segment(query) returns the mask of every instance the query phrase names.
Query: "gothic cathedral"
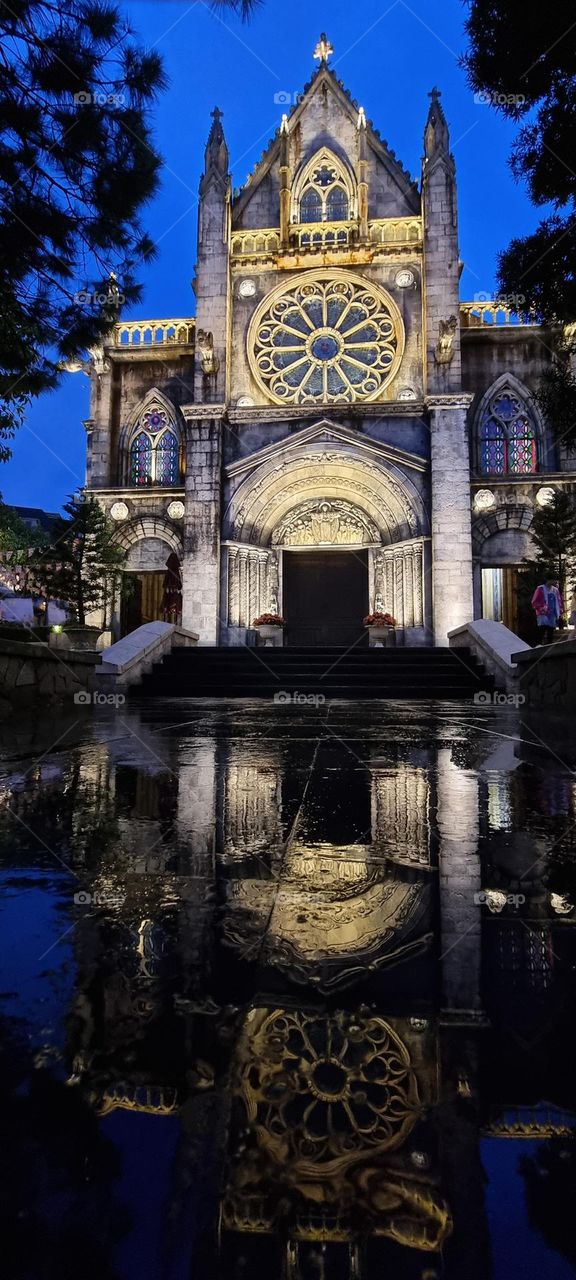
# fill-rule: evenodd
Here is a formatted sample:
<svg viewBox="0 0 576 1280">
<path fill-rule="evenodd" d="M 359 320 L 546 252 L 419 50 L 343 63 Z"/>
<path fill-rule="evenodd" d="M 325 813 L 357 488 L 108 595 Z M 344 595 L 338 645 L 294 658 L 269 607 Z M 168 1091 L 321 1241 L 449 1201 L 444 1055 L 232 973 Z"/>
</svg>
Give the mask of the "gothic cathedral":
<svg viewBox="0 0 576 1280">
<path fill-rule="evenodd" d="M 253 643 L 255 616 L 278 612 L 286 621 L 285 643 L 308 646 L 355 643 L 365 613 L 385 609 L 397 619 L 397 644 L 446 644 L 448 632 L 475 617 L 495 618 L 523 633 L 515 584 L 528 548 L 534 503 L 545 502 L 551 487 L 572 486 L 575 476 L 536 409 L 533 393 L 550 352 L 540 329 L 492 302 L 461 302 L 455 165 L 440 93 L 433 89 L 425 127 L 421 180 L 416 184 L 329 66 L 330 43 L 322 36 L 315 53 L 319 65 L 242 190 L 232 192 L 221 112 L 214 110 L 200 186 L 195 318 L 118 322 L 104 348 L 93 354 L 87 483 L 115 522 L 131 583 L 103 622 L 117 636 L 159 615 L 163 579 L 168 556 L 177 555 L 182 583 L 182 621 L 206 646 Z"/>
</svg>

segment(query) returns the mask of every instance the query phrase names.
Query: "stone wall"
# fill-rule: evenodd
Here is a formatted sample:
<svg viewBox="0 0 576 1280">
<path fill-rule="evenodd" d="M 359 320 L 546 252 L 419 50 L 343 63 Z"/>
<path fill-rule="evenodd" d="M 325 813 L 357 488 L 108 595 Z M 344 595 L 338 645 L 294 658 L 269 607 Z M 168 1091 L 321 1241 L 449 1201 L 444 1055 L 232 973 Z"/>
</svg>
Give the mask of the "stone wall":
<svg viewBox="0 0 576 1280">
<path fill-rule="evenodd" d="M 576 640 L 558 642 L 547 647 L 542 646 L 534 649 L 513 654 L 513 659 L 518 665 L 517 689 L 524 695 L 528 707 L 536 707 L 553 713 L 559 711 L 563 712 L 576 710 Z"/>
<path fill-rule="evenodd" d="M 0 640 L 0 715 L 8 715 L 15 708 L 36 704 L 49 704 L 56 701 L 70 701 L 75 693 L 89 689 L 94 668 L 100 660 L 99 654 L 66 651 L 65 657 L 41 643 Z"/>
</svg>

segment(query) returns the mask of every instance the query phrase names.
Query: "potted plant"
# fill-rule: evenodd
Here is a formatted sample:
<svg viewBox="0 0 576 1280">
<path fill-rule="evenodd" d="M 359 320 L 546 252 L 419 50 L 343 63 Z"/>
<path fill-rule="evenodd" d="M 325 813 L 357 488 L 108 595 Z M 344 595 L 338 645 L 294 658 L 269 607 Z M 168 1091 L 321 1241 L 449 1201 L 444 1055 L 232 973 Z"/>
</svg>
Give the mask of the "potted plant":
<svg viewBox="0 0 576 1280">
<path fill-rule="evenodd" d="M 383 647 L 391 643 L 394 632 L 396 621 L 390 613 L 386 612 L 377 611 L 366 616 L 363 620 L 363 625 L 368 629 L 370 647 Z"/>
<path fill-rule="evenodd" d="M 256 631 L 258 639 L 258 643 L 266 647 L 272 647 L 281 646 L 283 642 L 283 629 L 285 624 L 284 620 L 279 614 L 273 613 L 264 613 L 252 621 L 252 625 Z"/>
<path fill-rule="evenodd" d="M 49 545 L 40 549 L 33 558 L 33 574 L 46 599 L 57 599 L 70 611 L 71 619 L 64 626 L 63 631 L 50 632 L 50 642 L 58 646 L 94 650 L 103 626 L 86 624 L 87 614 L 104 610 L 110 597 L 118 585 L 125 559 L 125 551 L 114 543 L 115 527 L 94 497 L 80 494 L 71 498 L 64 506 L 65 516 L 58 516 L 54 522 Z"/>
</svg>

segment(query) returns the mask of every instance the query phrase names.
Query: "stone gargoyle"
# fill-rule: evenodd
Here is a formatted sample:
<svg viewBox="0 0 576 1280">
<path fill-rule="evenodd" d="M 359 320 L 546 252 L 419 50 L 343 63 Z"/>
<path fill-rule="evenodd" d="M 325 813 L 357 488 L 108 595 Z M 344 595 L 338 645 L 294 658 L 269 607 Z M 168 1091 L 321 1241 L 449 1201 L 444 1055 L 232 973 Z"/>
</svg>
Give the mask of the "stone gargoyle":
<svg viewBox="0 0 576 1280">
<path fill-rule="evenodd" d="M 454 341 L 458 323 L 457 317 L 453 315 L 446 320 L 440 320 L 439 325 L 439 335 L 435 350 L 435 359 L 438 364 L 447 364 L 451 362 L 455 354 L 454 347 Z"/>
<path fill-rule="evenodd" d="M 196 343 L 200 356 L 202 372 L 207 375 L 216 375 L 219 369 L 220 363 L 214 352 L 214 347 L 213 336 L 211 332 L 200 329 L 196 335 Z"/>
</svg>

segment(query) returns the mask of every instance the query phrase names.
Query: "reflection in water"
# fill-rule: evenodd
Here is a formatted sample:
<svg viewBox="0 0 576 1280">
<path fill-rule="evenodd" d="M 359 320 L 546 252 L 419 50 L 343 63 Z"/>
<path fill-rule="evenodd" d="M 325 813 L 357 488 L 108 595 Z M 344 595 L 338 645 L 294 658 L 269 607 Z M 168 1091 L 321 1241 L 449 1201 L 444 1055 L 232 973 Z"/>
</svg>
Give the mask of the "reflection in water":
<svg viewBox="0 0 576 1280">
<path fill-rule="evenodd" d="M 502 1275 L 503 1211 L 487 1190 L 506 1167 L 505 1196 L 525 1222 L 525 1239 L 514 1237 L 518 1275 L 574 1275 L 576 1256 L 567 1221 L 575 1187 L 573 1072 L 566 1034 L 574 1016 L 575 890 L 573 764 L 555 738 L 553 755 L 507 712 L 484 714 L 477 733 L 470 711 L 365 710 L 333 706 L 328 717 L 245 705 L 167 709 L 158 704 L 121 715 L 21 728 L 17 757 L 4 752 L 0 792 L 4 940 L 2 1013 L 9 1047 L 3 1078 L 7 1134 L 1 1163 L 9 1191 L 4 1237 L 17 1253 L 16 1278 L 78 1275 L 95 1278 L 269 1280 L 483 1279 Z M 512 1166 L 504 1156 L 524 1143 Z"/>
</svg>

